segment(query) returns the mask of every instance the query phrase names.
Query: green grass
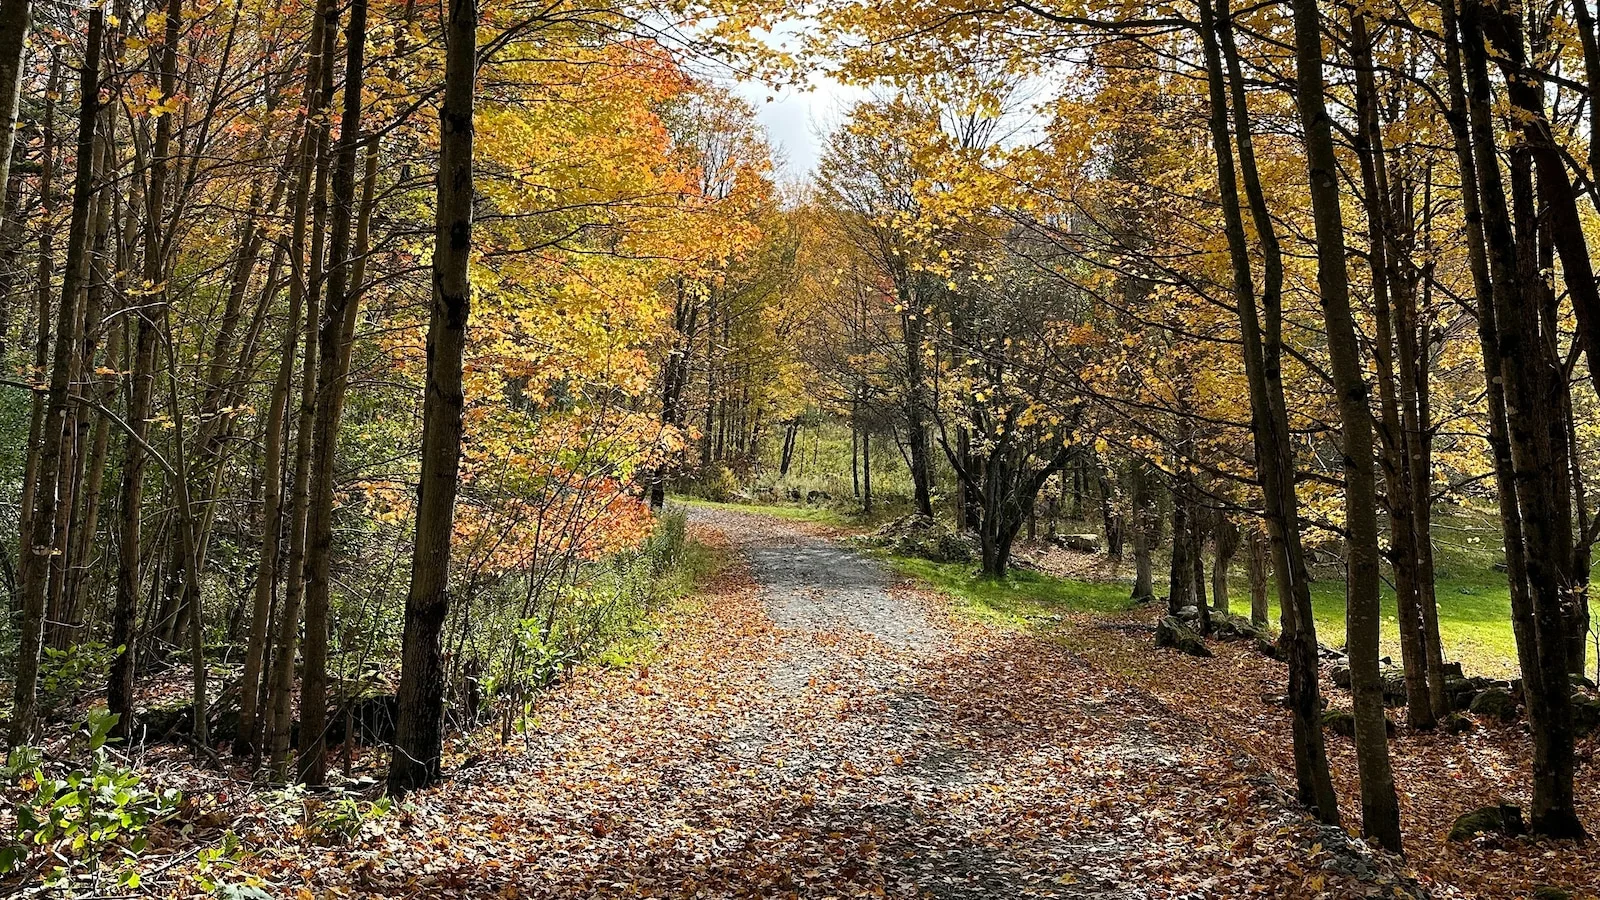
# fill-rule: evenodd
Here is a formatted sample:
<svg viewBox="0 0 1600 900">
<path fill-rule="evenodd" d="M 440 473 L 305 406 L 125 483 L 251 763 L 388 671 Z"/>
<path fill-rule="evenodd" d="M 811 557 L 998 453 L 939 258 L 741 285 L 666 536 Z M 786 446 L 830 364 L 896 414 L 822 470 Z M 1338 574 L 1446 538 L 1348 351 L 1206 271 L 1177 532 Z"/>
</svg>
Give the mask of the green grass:
<svg viewBox="0 0 1600 900">
<path fill-rule="evenodd" d="M 980 576 L 971 564 L 934 562 L 919 558 L 882 554 L 900 574 L 917 579 L 960 601 L 979 619 L 1014 627 L 1028 627 L 1037 619 L 1074 613 L 1107 613 L 1125 610 L 1131 605 L 1128 585 L 1112 582 L 1091 582 L 1069 579 L 1031 571 L 1014 569 L 1003 579 Z"/>
<path fill-rule="evenodd" d="M 685 540 L 677 558 L 669 570 L 662 574 L 652 587 L 652 601 L 649 607 L 642 609 L 638 619 L 617 629 L 618 633 L 596 656 L 595 663 L 608 668 L 624 668 L 652 661 L 661 650 L 659 628 L 662 619 L 672 610 L 695 602 L 698 593 L 728 566 L 727 550 L 690 538 Z"/>
<path fill-rule="evenodd" d="M 1516 672 L 1516 648 L 1510 624 L 1510 598 L 1505 574 L 1494 570 L 1493 565 L 1503 558 L 1497 525 L 1488 513 L 1465 509 L 1441 517 L 1435 530 L 1436 554 L 1436 599 L 1439 612 L 1441 641 L 1447 658 L 1461 661 L 1469 673 L 1510 676 Z M 1345 583 L 1334 577 L 1313 582 L 1311 593 L 1319 641 L 1336 647 L 1344 643 Z M 1395 593 L 1386 580 L 1382 597 L 1382 644 L 1385 654 L 1399 660 L 1399 635 Z M 1275 622 L 1279 612 L 1274 601 L 1271 614 Z"/>
</svg>

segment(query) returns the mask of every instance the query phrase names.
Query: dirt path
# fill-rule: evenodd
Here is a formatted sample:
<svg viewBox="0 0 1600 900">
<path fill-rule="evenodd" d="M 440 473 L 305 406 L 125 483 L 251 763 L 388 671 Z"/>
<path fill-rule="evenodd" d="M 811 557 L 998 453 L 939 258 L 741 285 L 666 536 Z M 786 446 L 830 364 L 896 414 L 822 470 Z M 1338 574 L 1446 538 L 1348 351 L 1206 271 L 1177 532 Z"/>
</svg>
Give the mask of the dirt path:
<svg viewBox="0 0 1600 900">
<path fill-rule="evenodd" d="M 347 876 L 313 879 L 385 896 L 670 897 L 1142 898 L 1412 896 L 1339 831 L 1314 827 L 1251 765 L 1144 695 L 1116 688 L 1057 646 L 973 624 L 896 582 L 886 568 L 789 523 L 720 510 L 695 509 L 691 519 L 699 533 L 728 542 L 741 560 L 701 607 L 666 627 L 660 657 L 635 671 L 590 674 L 558 691 L 538 709 L 524 758 L 467 769 L 408 813 L 385 822 L 374 851 L 339 862 Z"/>
</svg>

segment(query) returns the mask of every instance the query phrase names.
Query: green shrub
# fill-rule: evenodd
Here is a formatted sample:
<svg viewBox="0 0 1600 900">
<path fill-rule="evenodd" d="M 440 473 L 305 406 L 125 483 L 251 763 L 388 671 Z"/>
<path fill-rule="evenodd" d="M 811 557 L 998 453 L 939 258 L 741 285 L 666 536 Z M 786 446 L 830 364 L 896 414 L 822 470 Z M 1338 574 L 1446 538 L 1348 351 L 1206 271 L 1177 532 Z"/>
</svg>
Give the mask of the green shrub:
<svg viewBox="0 0 1600 900">
<path fill-rule="evenodd" d="M 54 885 L 67 888 L 78 872 L 98 873 L 106 854 L 114 849 L 120 857 L 119 880 L 125 887 L 137 887 L 139 877 L 130 864 L 146 847 L 148 826 L 174 815 L 181 796 L 176 790 L 154 790 L 144 785 L 141 775 L 113 760 L 107 747 L 108 736 L 119 717 L 102 709 L 93 711 L 73 739 L 87 749 L 87 764 L 53 773 L 38 750 L 26 747 L 14 748 L 0 774 L 15 810 L 15 822 L 8 834 L 0 835 L 0 875 L 50 865 L 45 877 Z"/>
</svg>

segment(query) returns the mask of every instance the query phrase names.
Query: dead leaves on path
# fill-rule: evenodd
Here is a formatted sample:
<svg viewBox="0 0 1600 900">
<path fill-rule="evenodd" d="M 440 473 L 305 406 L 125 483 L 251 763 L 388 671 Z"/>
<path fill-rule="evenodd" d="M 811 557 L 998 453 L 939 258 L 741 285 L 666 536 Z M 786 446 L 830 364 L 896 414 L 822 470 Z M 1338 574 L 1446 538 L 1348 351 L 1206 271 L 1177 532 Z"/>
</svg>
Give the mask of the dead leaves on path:
<svg viewBox="0 0 1600 900">
<path fill-rule="evenodd" d="M 1528 806 L 1530 742 L 1523 726 L 1486 723 L 1466 734 L 1423 733 L 1401 728 L 1391 743 L 1392 765 L 1401 800 L 1407 859 L 1436 897 L 1499 900 L 1527 897 L 1539 885 L 1559 886 L 1581 900 L 1600 897 L 1600 856 L 1571 843 L 1483 837 L 1470 844 L 1450 844 L 1443 840 L 1456 816 L 1476 807 L 1503 801 Z M 1147 618 L 1155 613 L 1144 609 L 1108 622 L 1104 617 L 1065 619 L 1053 633 L 1100 670 L 1119 682 L 1148 692 L 1192 721 L 1194 728 L 1236 745 L 1267 765 L 1283 784 L 1293 784 L 1293 759 L 1288 714 L 1278 702 L 1284 691 L 1285 669 L 1239 644 L 1212 644 L 1216 657 L 1202 660 L 1151 651 Z M 1359 795 L 1353 748 L 1350 740 L 1329 734 L 1328 750 L 1345 820 L 1351 828 L 1359 827 Z M 1580 744 L 1577 782 L 1580 810 L 1588 810 L 1590 831 L 1599 830 L 1600 786 L 1594 765 L 1595 738 Z M 1345 698 L 1325 680 L 1324 689 L 1336 705 Z M 1394 716 L 1403 723 L 1403 709 Z"/>
<path fill-rule="evenodd" d="M 1307 897 L 1395 896 L 1395 872 L 1356 870 L 1243 759 L 1196 735 L 1191 724 L 1082 665 L 1054 644 L 982 628 L 931 612 L 947 639 L 934 653 L 892 648 L 857 632 L 794 635 L 772 627 L 746 574 L 735 570 L 701 606 L 667 625 L 663 650 L 647 669 L 586 673 L 549 696 L 536 711 L 531 751 L 471 770 L 382 822 L 355 848 L 298 856 L 287 847 L 279 866 L 264 866 L 273 883 L 320 896 L 457 897 Z"/>
</svg>

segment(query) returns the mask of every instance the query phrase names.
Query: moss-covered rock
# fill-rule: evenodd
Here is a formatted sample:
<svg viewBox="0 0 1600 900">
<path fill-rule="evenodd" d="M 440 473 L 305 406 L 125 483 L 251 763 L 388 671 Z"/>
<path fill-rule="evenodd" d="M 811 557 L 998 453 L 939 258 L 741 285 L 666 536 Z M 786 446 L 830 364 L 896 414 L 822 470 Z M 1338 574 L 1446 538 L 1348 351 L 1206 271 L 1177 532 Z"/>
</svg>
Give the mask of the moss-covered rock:
<svg viewBox="0 0 1600 900">
<path fill-rule="evenodd" d="M 1480 807 L 1458 817 L 1452 826 L 1447 839 L 1454 842 L 1467 841 L 1479 834 L 1499 834 L 1514 836 L 1524 834 L 1524 827 L 1520 807 L 1508 804 Z"/>
<path fill-rule="evenodd" d="M 1354 717 L 1352 711 L 1341 709 L 1331 709 L 1324 712 L 1322 718 L 1322 723 L 1324 730 L 1345 737 L 1353 738 L 1355 731 Z"/>
<path fill-rule="evenodd" d="M 1229 641 L 1251 640 L 1262 636 L 1262 632 L 1245 617 L 1222 611 L 1213 611 L 1211 615 L 1212 635 L 1220 640 Z"/>
<path fill-rule="evenodd" d="M 971 562 L 975 556 L 974 544 L 970 537 L 956 533 L 931 517 L 913 513 L 888 522 L 862 541 L 867 545 L 887 549 L 894 554 L 921 558 L 936 562 L 963 563 Z"/>
<path fill-rule="evenodd" d="M 1345 737 L 1353 738 L 1355 734 L 1355 721 L 1352 711 L 1343 709 L 1329 709 L 1324 711 L 1322 718 L 1323 729 Z M 1385 716 L 1385 722 L 1386 732 L 1390 735 L 1394 734 L 1396 727 L 1395 722 Z"/>
<path fill-rule="evenodd" d="M 1574 730 L 1578 737 L 1586 737 L 1600 728 L 1600 698 L 1582 691 L 1573 693 L 1572 702 L 1572 718 Z"/>
<path fill-rule="evenodd" d="M 1156 646 L 1174 649 L 1185 654 L 1197 657 L 1209 657 L 1213 655 L 1199 634 L 1191 629 L 1176 617 L 1166 615 L 1156 625 Z"/>
<path fill-rule="evenodd" d="M 1475 696 L 1470 705 L 1469 710 L 1477 715 L 1496 718 L 1503 722 L 1514 721 L 1517 717 L 1518 705 L 1510 692 L 1500 688 L 1491 688 L 1481 692 Z"/>
<path fill-rule="evenodd" d="M 1281 662 L 1287 660 L 1287 653 L 1279 642 L 1270 639 L 1263 635 L 1257 637 L 1255 642 L 1257 651 L 1264 656 Z"/>
</svg>

